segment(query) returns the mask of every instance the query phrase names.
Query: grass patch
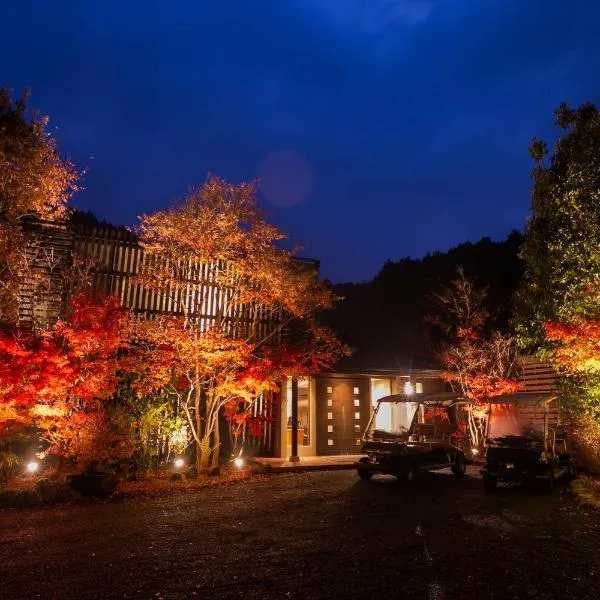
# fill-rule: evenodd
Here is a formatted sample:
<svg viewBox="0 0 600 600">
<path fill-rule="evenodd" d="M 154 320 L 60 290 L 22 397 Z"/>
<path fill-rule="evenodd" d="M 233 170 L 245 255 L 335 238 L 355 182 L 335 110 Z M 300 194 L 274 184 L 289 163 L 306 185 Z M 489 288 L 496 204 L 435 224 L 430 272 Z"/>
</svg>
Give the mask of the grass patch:
<svg viewBox="0 0 600 600">
<path fill-rule="evenodd" d="M 581 474 L 578 478 L 571 482 L 570 487 L 571 491 L 577 500 L 582 504 L 600 510 L 600 479 Z"/>
</svg>

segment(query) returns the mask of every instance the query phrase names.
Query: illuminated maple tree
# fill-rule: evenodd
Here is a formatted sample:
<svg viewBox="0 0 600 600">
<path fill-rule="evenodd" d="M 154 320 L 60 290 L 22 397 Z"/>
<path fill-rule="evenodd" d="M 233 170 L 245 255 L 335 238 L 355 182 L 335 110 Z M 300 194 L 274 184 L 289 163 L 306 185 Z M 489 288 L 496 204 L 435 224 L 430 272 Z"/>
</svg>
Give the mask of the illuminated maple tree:
<svg viewBox="0 0 600 600">
<path fill-rule="evenodd" d="M 227 405 L 226 415 L 249 418 L 251 408 L 257 397 L 277 388 L 283 375 L 310 371 L 335 359 L 345 348 L 314 319 L 318 311 L 332 307 L 333 294 L 319 279 L 313 265 L 296 261 L 292 253 L 278 246 L 286 235 L 265 221 L 256 204 L 255 185 L 247 183 L 233 185 L 211 175 L 201 188 L 193 191 L 181 202 L 167 210 L 141 217 L 137 233 L 146 252 L 138 280 L 174 307 L 180 316 L 138 320 L 139 346 L 148 345 L 152 373 L 176 400 L 186 416 L 196 445 L 197 468 L 201 470 L 218 468 L 220 443 L 219 418 Z M 155 362 L 152 348 L 167 349 Z M 286 336 L 291 336 L 291 343 L 282 345 Z"/>
<path fill-rule="evenodd" d="M 107 453 L 116 452 L 116 438 L 110 435 L 110 427 L 102 404 L 115 393 L 119 377 L 120 363 L 119 354 L 126 346 L 125 338 L 127 315 L 116 298 L 88 293 L 79 293 L 72 301 L 67 319 L 58 322 L 50 329 L 41 333 L 20 329 L 0 333 L 0 434 L 7 434 L 17 426 L 34 426 L 49 444 L 48 453 L 71 457 L 90 457 L 91 447 L 99 460 Z"/>
<path fill-rule="evenodd" d="M 432 320 L 440 326 L 446 337 L 438 354 L 443 369 L 441 377 L 471 403 L 465 406 L 471 441 L 475 445 L 481 445 L 485 434 L 489 408 L 485 400 L 495 396 L 517 392 L 521 387 L 517 379 L 518 365 L 518 350 L 515 337 L 496 331 L 487 331 L 489 315 L 485 307 L 487 290 L 478 289 L 474 283 L 466 277 L 462 269 L 458 269 L 458 278 L 453 281 L 436 296 L 437 310 L 436 316 Z"/>
</svg>

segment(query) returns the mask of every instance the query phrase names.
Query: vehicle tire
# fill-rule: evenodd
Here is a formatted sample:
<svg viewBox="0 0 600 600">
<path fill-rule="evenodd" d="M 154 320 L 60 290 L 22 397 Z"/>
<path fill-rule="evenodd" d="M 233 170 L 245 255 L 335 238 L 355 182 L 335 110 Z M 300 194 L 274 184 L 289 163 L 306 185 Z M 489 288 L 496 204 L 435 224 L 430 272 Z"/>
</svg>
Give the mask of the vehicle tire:
<svg viewBox="0 0 600 600">
<path fill-rule="evenodd" d="M 415 462 L 411 460 L 405 467 L 402 474 L 404 479 L 408 482 L 413 483 L 418 477 L 418 468 Z"/>
<path fill-rule="evenodd" d="M 497 489 L 497 478 L 492 476 L 487 475 L 483 477 L 484 487 L 487 492 L 495 492 Z"/>
<path fill-rule="evenodd" d="M 550 495 L 554 490 L 555 484 L 555 480 L 553 470 L 549 467 L 547 470 L 547 477 L 542 483 L 542 491 Z"/>
<path fill-rule="evenodd" d="M 452 472 L 459 478 L 465 476 L 467 464 L 464 455 L 461 453 L 456 455 L 455 461 L 451 468 Z"/>
<path fill-rule="evenodd" d="M 371 480 L 373 476 L 373 471 L 364 470 L 359 468 L 358 470 L 357 468 L 357 473 L 360 479 L 366 481 Z M 360 463 L 368 463 L 369 459 L 365 457 L 359 460 Z"/>
</svg>

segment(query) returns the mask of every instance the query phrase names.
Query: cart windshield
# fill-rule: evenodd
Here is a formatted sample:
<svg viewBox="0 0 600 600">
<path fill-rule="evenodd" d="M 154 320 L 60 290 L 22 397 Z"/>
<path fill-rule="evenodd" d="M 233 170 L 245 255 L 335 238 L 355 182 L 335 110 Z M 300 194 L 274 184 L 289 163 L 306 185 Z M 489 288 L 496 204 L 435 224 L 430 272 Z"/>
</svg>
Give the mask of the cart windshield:
<svg viewBox="0 0 600 600">
<path fill-rule="evenodd" d="M 377 405 L 373 419 L 371 421 L 369 430 L 367 434 L 370 439 L 387 439 L 401 437 L 406 437 L 409 431 L 419 404 L 418 402 L 400 402 L 380 401 Z"/>
</svg>

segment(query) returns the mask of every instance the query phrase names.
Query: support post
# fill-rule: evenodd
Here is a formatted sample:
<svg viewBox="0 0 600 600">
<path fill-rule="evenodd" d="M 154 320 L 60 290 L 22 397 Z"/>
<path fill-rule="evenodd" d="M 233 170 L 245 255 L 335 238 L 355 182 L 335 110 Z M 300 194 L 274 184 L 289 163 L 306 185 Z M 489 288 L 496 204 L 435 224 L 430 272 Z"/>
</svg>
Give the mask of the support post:
<svg viewBox="0 0 600 600">
<path fill-rule="evenodd" d="M 291 454 L 289 458 L 290 462 L 299 462 L 297 439 L 298 441 L 298 381 L 296 377 L 293 377 L 291 383 L 291 433 L 292 437 L 291 442 Z"/>
</svg>

